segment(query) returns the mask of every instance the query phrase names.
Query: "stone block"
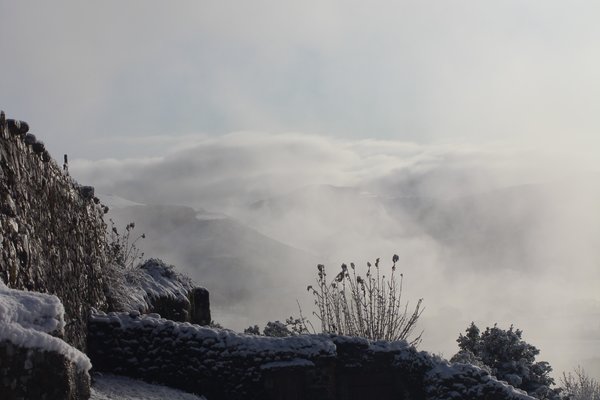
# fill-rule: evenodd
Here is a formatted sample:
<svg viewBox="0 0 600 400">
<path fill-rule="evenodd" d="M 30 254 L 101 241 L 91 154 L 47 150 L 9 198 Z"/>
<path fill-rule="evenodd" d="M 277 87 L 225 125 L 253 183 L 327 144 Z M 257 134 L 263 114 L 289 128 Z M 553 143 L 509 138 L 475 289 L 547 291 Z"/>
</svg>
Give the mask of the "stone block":
<svg viewBox="0 0 600 400">
<path fill-rule="evenodd" d="M 95 192 L 95 188 L 92 186 L 81 186 L 80 189 L 80 193 L 83 198 L 88 199 L 92 199 L 94 196 Z"/>
<path fill-rule="evenodd" d="M 30 133 L 27 133 L 24 140 L 26 144 L 31 146 L 35 144 L 37 141 L 37 139 L 35 135 Z"/>
<path fill-rule="evenodd" d="M 189 321 L 192 323 L 202 325 L 209 325 L 211 321 L 210 301 L 209 296 L 209 291 L 204 288 L 194 288 L 191 292 L 189 296 L 190 304 L 191 304 L 190 311 L 190 316 Z"/>
<path fill-rule="evenodd" d="M 22 135 L 26 134 L 29 130 L 29 126 L 26 122 L 13 119 L 7 119 L 6 122 L 8 129 L 11 134 L 16 136 L 18 135 Z"/>
<path fill-rule="evenodd" d="M 45 144 L 41 141 L 36 141 L 36 142 L 32 144 L 32 150 L 37 154 L 42 154 L 45 150 Z"/>
<path fill-rule="evenodd" d="M 64 355 L 54 352 L 17 346 L 7 341 L 1 341 L 0 346 L 0 397 L 4 400 L 87 400 L 90 396 L 90 377 L 87 371 L 80 370 L 70 361 Z"/>
</svg>

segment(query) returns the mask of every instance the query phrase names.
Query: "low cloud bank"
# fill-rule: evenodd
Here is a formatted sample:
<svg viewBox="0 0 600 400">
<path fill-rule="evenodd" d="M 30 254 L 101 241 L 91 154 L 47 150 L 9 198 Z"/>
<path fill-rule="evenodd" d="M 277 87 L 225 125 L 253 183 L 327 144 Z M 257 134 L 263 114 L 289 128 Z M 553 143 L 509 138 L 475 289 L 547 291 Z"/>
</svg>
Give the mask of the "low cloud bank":
<svg viewBox="0 0 600 400">
<path fill-rule="evenodd" d="M 426 146 L 395 141 L 334 139 L 300 134 L 277 135 L 245 132 L 213 138 L 191 136 L 165 145 L 165 156 L 156 158 L 72 162 L 71 171 L 79 181 L 95 185 L 98 192 L 114 194 L 142 204 L 174 204 L 226 214 L 235 224 L 226 225 L 212 220 L 176 237 L 194 247 L 194 235 L 207 235 L 233 241 L 222 246 L 214 264 L 220 264 L 228 251 L 237 256 L 228 271 L 193 261 L 203 256 L 180 248 L 175 252 L 155 242 L 147 255 L 164 257 L 212 284 L 211 292 L 244 293 L 243 298 L 221 298 L 215 309 L 227 310 L 223 320 L 236 321 L 235 312 L 257 322 L 286 318 L 281 308 L 270 310 L 259 294 L 265 288 L 263 280 L 243 278 L 254 273 L 271 275 L 281 295 L 297 296 L 310 311 L 311 304 L 303 290 L 314 274 L 314 265 L 301 265 L 316 260 L 327 264 L 333 273 L 341 262 L 355 261 L 360 266 L 378 256 L 385 260 L 398 253 L 407 280 L 406 299 L 425 298 L 426 311 L 421 320 L 426 331 L 423 348 L 450 356 L 456 349 L 454 339 L 472 321 L 484 326 L 496 323 L 506 327 L 513 323 L 525 331 L 526 340 L 541 347 L 543 356 L 558 369 L 567 369 L 600 355 L 600 299 L 596 293 L 600 283 L 600 185 L 597 173 L 582 170 L 575 160 L 534 151 L 497 146 L 441 145 Z M 214 245 L 199 237 L 198 248 L 215 249 Z M 254 247 L 268 244 L 273 257 Z M 249 255 L 234 254 L 239 242 Z M 294 250 L 288 251 L 272 243 L 271 239 Z M 267 262 L 260 263 L 262 253 Z"/>
</svg>

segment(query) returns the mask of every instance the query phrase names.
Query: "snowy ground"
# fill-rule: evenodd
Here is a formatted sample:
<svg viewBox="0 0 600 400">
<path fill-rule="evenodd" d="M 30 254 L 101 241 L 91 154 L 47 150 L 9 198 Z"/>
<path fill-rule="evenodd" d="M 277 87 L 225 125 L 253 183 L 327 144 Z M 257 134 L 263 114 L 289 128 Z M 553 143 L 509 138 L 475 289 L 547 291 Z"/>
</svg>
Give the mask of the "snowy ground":
<svg viewBox="0 0 600 400">
<path fill-rule="evenodd" d="M 193 400 L 206 400 L 205 398 L 163 386 L 150 384 L 145 382 L 124 377 L 108 374 L 94 374 L 92 387 L 91 400 Z"/>
</svg>

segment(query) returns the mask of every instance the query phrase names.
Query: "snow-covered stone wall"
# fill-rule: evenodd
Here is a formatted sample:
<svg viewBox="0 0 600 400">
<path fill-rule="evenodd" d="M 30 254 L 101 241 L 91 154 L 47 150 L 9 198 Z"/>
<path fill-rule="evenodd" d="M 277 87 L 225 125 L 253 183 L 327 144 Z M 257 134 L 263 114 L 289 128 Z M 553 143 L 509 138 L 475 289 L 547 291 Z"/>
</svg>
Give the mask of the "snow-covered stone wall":
<svg viewBox="0 0 600 400">
<path fill-rule="evenodd" d="M 123 278 L 110 281 L 111 285 L 108 295 L 108 311 L 138 311 L 142 314 L 156 313 L 167 319 L 179 322 L 188 322 L 201 325 L 209 325 L 211 321 L 209 291 L 199 286 L 189 277 L 178 272 L 174 266 L 165 263 L 159 259 L 148 259 L 137 268 L 133 270 L 126 271 Z"/>
<path fill-rule="evenodd" d="M 92 188 L 79 186 L 50 156 L 43 143 L 30 133 L 26 123 L 8 119 L 0 116 L 0 278 L 10 287 L 54 294 L 60 298 L 65 310 L 64 339 L 81 350 L 85 350 L 88 314 L 90 307 L 103 308 L 105 300 L 102 279 L 102 271 L 106 262 L 104 248 L 105 225 L 102 218 L 103 210 L 94 197 Z"/>
<path fill-rule="evenodd" d="M 64 309 L 58 298 L 53 295 L 9 289 L 0 280 L 0 398 L 5 399 L 39 399 L 76 400 L 89 398 L 90 390 L 90 377 L 88 372 L 92 366 L 87 356 L 59 338 L 64 335 Z"/>
<path fill-rule="evenodd" d="M 16 345 L 8 341 L 0 341 L 0 397 L 4 400 L 37 400 L 41 399 L 54 400 L 82 400 L 89 399 L 90 393 L 90 377 L 87 371 L 78 370 L 75 365 L 68 357 L 61 353 L 53 351 L 46 351 L 39 348 L 29 348 Z"/>
<path fill-rule="evenodd" d="M 440 400 L 455 399 L 524 400 L 532 398 L 506 384 L 496 380 L 477 367 L 461 364 L 451 364 L 437 357 L 408 346 L 406 342 L 372 342 L 362 339 L 322 335 L 308 335 L 279 338 L 247 335 L 161 319 L 156 315 L 141 316 L 137 313 L 98 313 L 91 316 L 88 350 L 95 370 L 107 371 L 164 384 L 202 395 L 212 400 L 292 399 L 337 400 L 391 399 L 398 400 Z"/>
</svg>

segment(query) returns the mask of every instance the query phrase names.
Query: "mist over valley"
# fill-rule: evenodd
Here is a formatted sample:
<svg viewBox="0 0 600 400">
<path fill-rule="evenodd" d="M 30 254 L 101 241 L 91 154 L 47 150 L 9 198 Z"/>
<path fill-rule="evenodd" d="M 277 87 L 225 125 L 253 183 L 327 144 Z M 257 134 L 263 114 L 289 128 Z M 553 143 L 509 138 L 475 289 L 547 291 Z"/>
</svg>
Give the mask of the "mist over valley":
<svg viewBox="0 0 600 400">
<path fill-rule="evenodd" d="M 249 140 L 236 144 L 236 171 L 220 173 L 220 164 L 208 169 L 206 162 L 195 157 L 215 150 L 215 144 L 199 144 L 194 150 L 178 152 L 122 175 L 100 163 L 75 163 L 86 182 L 99 177 L 98 191 L 114 194 L 104 198 L 118 227 L 134 220 L 137 232 L 147 234 L 138 244 L 147 257 L 158 257 L 178 266 L 211 291 L 216 321 L 236 330 L 298 314 L 297 299 L 308 316 L 314 307 L 305 287 L 314 282 L 317 263 L 325 264 L 333 277 L 342 263 L 354 262 L 360 267 L 380 256 L 383 265 L 390 264 L 392 254 L 400 255 L 399 269 L 405 274 L 405 298 L 413 303 L 424 297 L 426 309 L 419 326 L 425 330 L 423 348 L 450 356 L 456 351 L 455 339 L 472 320 L 481 325 L 516 326 L 524 330 L 526 338 L 538 345 L 557 371 L 570 369 L 573 363 L 585 365 L 591 372 L 598 369 L 600 304 L 596 294 L 599 281 L 600 239 L 600 188 L 596 174 L 583 172 L 566 176 L 541 163 L 532 173 L 529 160 L 523 160 L 522 175 L 485 161 L 480 154 L 449 152 L 425 163 L 420 161 L 430 149 L 424 147 L 411 163 L 406 154 L 387 154 L 385 169 L 356 152 L 354 157 L 337 157 L 333 143 L 323 164 L 305 155 L 326 151 L 307 140 L 286 136 L 275 138 L 283 144 L 276 150 L 296 158 L 288 162 L 280 156 L 272 159 L 259 157 L 262 143 Z M 298 142 L 309 150 L 295 152 Z M 331 173 L 331 158 L 339 164 Z"/>
</svg>

